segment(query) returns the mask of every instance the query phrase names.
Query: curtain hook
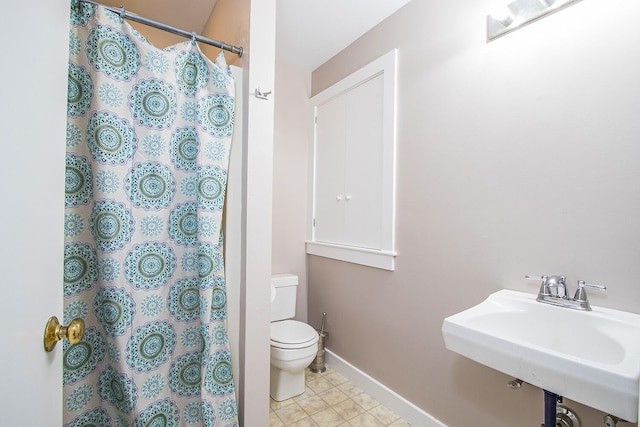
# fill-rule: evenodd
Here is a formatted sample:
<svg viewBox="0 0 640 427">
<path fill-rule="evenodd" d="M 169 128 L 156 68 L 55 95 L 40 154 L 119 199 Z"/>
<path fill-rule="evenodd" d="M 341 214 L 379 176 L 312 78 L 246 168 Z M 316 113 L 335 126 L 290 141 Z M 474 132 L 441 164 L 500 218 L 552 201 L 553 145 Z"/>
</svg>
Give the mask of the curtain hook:
<svg viewBox="0 0 640 427">
<path fill-rule="evenodd" d="M 193 43 L 196 43 L 197 39 L 196 41 L 196 33 L 194 32 L 191 33 L 191 38 Z"/>
<path fill-rule="evenodd" d="M 126 13 L 124 5 L 119 8 L 119 14 L 122 20 L 126 19 L 125 18 Z"/>
</svg>

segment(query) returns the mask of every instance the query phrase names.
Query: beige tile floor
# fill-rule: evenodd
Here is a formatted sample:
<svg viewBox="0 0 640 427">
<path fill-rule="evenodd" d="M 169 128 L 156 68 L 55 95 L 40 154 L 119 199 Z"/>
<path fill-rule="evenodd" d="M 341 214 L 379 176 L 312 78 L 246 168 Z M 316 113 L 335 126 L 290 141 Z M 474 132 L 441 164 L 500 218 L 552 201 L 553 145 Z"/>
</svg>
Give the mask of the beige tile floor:
<svg viewBox="0 0 640 427">
<path fill-rule="evenodd" d="M 406 427 L 411 425 L 405 421 L 350 382 L 338 372 L 327 368 L 326 373 L 316 374 L 307 369 L 306 374 L 306 390 L 304 394 L 281 402 L 270 400 L 270 427 L 318 427 Z"/>
</svg>

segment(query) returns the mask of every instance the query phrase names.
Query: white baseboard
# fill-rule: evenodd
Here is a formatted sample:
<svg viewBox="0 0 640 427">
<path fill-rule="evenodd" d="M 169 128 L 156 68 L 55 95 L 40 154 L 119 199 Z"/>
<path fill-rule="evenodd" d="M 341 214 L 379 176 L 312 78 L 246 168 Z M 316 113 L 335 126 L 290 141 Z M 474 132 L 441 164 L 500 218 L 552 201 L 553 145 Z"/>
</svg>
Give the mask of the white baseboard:
<svg viewBox="0 0 640 427">
<path fill-rule="evenodd" d="M 326 365 L 337 372 L 341 374 L 365 392 L 409 423 L 414 427 L 447 427 L 447 426 L 415 405 L 364 372 L 354 366 L 331 351 L 327 349 L 325 353 L 325 357 Z"/>
</svg>

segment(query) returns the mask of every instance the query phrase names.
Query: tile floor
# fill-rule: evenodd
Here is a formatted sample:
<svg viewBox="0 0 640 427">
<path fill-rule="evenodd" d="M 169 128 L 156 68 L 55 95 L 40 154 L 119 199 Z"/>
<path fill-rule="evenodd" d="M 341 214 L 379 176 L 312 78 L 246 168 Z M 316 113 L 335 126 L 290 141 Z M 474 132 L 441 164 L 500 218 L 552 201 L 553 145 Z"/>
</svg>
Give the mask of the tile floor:
<svg viewBox="0 0 640 427">
<path fill-rule="evenodd" d="M 328 368 L 324 373 L 316 374 L 307 369 L 306 374 L 306 390 L 304 394 L 281 402 L 270 400 L 270 427 L 404 427 L 411 426 L 407 422 L 352 384 L 338 372 Z"/>
</svg>

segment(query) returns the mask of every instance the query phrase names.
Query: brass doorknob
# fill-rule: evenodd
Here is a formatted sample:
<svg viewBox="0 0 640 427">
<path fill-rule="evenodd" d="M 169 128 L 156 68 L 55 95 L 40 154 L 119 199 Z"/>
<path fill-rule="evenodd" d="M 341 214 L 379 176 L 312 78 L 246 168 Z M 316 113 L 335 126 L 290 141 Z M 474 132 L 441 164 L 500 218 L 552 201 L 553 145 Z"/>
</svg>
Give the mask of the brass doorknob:
<svg viewBox="0 0 640 427">
<path fill-rule="evenodd" d="M 46 352 L 52 351 L 58 341 L 65 338 L 72 344 L 75 344 L 81 341 L 84 334 L 85 327 L 83 319 L 79 318 L 72 320 L 68 326 L 61 326 L 56 316 L 52 316 L 47 322 L 44 333 L 44 348 Z"/>
</svg>

